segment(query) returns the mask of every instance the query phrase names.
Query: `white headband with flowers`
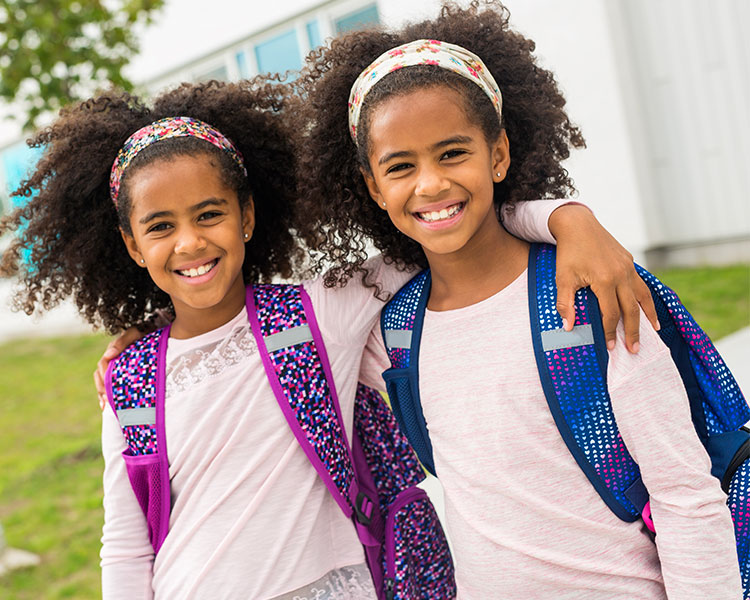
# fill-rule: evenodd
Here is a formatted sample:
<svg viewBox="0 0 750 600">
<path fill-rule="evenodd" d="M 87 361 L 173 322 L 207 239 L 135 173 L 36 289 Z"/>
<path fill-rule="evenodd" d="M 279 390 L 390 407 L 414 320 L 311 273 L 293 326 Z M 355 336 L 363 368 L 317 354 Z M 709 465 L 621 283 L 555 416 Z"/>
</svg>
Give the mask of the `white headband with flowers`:
<svg viewBox="0 0 750 600">
<path fill-rule="evenodd" d="M 434 65 L 454 72 L 476 83 L 491 100 L 500 119 L 502 115 L 502 95 L 494 78 L 480 58 L 468 50 L 460 46 L 436 40 L 419 39 L 402 45 L 387 51 L 372 62 L 359 76 L 351 88 L 349 99 L 349 128 L 352 139 L 357 143 L 357 128 L 364 99 L 371 89 L 389 73 L 405 67 L 424 65 Z"/>
</svg>

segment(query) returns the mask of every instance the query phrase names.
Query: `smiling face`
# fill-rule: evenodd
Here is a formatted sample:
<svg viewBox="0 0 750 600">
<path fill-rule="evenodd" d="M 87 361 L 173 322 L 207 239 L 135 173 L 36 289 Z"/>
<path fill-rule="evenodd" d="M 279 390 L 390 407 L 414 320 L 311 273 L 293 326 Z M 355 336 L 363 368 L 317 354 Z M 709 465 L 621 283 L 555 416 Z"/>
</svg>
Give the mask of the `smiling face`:
<svg viewBox="0 0 750 600">
<path fill-rule="evenodd" d="M 464 99 L 454 90 L 445 86 L 432 86 L 384 100 L 374 110 L 370 119 L 369 136 L 369 162 L 371 173 L 363 172 L 372 199 L 387 212 L 392 222 L 401 232 L 421 244 L 430 262 L 441 256 L 475 252 L 495 237 L 502 228 L 497 219 L 493 199 L 493 184 L 504 179 L 510 162 L 507 137 L 503 131 L 497 141 L 489 143 L 480 127 L 467 118 Z"/>
<path fill-rule="evenodd" d="M 129 253 L 139 266 L 145 267 L 156 285 L 170 296 L 176 312 L 171 334 L 176 337 L 188 337 L 209 331 L 227 322 L 244 307 L 245 288 L 242 276 L 242 267 L 245 255 L 244 243 L 250 239 L 254 223 L 252 199 L 241 209 L 237 193 L 222 180 L 220 170 L 207 155 L 176 157 L 155 162 L 143 167 L 133 174 L 129 186 L 131 200 L 130 223 L 132 235 L 122 232 Z"/>
</svg>

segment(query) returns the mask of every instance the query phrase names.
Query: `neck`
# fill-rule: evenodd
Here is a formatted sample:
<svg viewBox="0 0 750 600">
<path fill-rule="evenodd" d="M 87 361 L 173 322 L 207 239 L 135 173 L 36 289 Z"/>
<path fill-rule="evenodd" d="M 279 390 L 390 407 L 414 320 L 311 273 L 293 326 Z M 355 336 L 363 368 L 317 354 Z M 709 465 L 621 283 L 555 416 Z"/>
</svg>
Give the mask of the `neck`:
<svg viewBox="0 0 750 600">
<path fill-rule="evenodd" d="M 510 235 L 497 220 L 492 220 L 483 228 L 463 247 L 457 252 L 439 255 L 424 250 L 431 270 L 432 286 L 428 305 L 428 309 L 438 311 L 455 309 L 475 304 L 497 293 L 509 285 L 527 268 L 529 244 Z"/>
<path fill-rule="evenodd" d="M 218 305 L 211 306 L 204 308 L 189 306 L 174 300 L 175 316 L 170 332 L 170 337 L 177 339 L 186 339 L 207 333 L 231 321 L 245 306 L 245 286 L 240 275 L 237 281 Z"/>
</svg>

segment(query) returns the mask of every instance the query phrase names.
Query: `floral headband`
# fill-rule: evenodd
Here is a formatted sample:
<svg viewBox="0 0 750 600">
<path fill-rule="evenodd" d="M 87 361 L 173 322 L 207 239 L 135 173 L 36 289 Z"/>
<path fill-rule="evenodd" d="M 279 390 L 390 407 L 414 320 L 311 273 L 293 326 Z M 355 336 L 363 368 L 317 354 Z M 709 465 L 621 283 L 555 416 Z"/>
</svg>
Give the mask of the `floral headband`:
<svg viewBox="0 0 750 600">
<path fill-rule="evenodd" d="M 495 80 L 481 59 L 468 50 L 460 46 L 436 40 L 419 39 L 402 45 L 387 51 L 372 62 L 358 77 L 351 89 L 349 99 L 349 126 L 352 139 L 357 143 L 357 128 L 364 99 L 371 89 L 389 73 L 405 67 L 424 65 L 434 65 L 454 72 L 476 83 L 491 100 L 499 117 L 502 117 L 502 96 Z"/>
<path fill-rule="evenodd" d="M 145 148 L 161 140 L 178 137 L 193 137 L 207 141 L 222 150 L 226 151 L 247 177 L 247 172 L 241 155 L 229 139 L 206 123 L 202 121 L 188 117 L 167 117 L 154 122 L 138 130 L 127 139 L 112 166 L 110 177 L 110 194 L 115 206 L 117 203 L 121 179 L 126 169 L 138 153 Z"/>
</svg>

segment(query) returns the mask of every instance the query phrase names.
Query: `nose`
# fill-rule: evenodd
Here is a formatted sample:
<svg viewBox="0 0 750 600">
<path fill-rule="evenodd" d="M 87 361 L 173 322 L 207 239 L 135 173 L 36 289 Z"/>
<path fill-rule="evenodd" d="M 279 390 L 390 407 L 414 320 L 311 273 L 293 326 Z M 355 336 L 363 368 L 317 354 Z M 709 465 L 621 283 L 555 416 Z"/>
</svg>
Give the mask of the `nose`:
<svg viewBox="0 0 750 600">
<path fill-rule="evenodd" d="M 422 166 L 419 171 L 415 191 L 416 196 L 434 197 L 449 189 L 450 183 L 440 167 L 436 165 Z"/>
<path fill-rule="evenodd" d="M 202 235 L 202 233 L 196 226 L 183 226 L 178 230 L 174 250 L 178 254 L 193 254 L 206 248 L 207 244 L 205 239 Z"/>
</svg>

